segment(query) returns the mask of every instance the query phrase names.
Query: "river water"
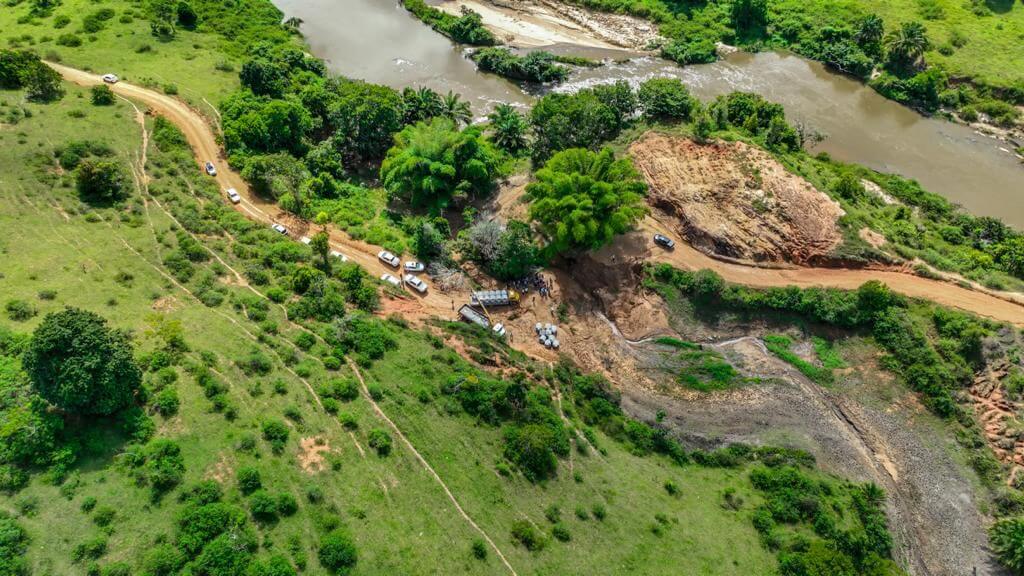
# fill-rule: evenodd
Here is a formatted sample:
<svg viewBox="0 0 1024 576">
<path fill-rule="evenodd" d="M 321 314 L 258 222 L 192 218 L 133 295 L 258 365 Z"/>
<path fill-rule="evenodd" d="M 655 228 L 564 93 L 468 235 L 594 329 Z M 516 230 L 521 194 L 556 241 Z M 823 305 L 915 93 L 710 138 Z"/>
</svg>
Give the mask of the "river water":
<svg viewBox="0 0 1024 576">
<path fill-rule="evenodd" d="M 793 55 L 769 52 L 756 54 L 736 53 L 716 63 L 684 67 L 656 58 L 643 57 L 577 72 L 557 90 L 574 90 L 600 83 L 624 79 L 634 84 L 655 76 L 681 77 L 696 95 L 706 99 L 735 90 L 755 92 L 786 107 L 788 117 L 825 137 L 813 147 L 838 159 L 917 179 L 925 189 L 939 193 L 975 214 L 995 216 L 1016 227 L 1024 228 L 1024 170 L 1006 144 L 945 120 L 926 118 L 881 96 L 857 81 L 832 73 L 819 64 Z M 303 19 L 302 31 L 313 53 L 326 60 L 332 72 L 398 88 L 410 85 L 460 93 L 473 104 L 475 113 L 481 114 L 496 101 L 527 105 L 535 97 L 502 78 L 478 73 L 465 51 L 417 20 L 393 0 L 272 0 L 288 16 Z M 576 54 L 598 56 L 609 54 L 586 49 L 555 47 Z"/>
</svg>

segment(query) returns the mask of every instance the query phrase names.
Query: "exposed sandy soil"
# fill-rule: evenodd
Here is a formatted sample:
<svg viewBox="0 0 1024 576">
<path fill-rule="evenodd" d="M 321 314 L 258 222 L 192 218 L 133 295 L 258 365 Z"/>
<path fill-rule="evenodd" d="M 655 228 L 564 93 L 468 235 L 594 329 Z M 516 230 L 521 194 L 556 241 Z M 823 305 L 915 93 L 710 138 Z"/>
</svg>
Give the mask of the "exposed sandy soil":
<svg viewBox="0 0 1024 576">
<path fill-rule="evenodd" d="M 809 264 L 827 261 L 842 239 L 837 221 L 844 213 L 837 203 L 803 179 L 789 172 L 768 153 L 742 142 L 715 142 L 700 144 L 690 139 L 649 132 L 629 147 L 629 154 L 649 185 L 648 202 L 679 221 L 679 232 L 693 246 L 710 254 L 754 262 Z"/>
<path fill-rule="evenodd" d="M 503 41 L 514 46 L 527 47 L 537 47 L 563 43 L 596 48 L 641 50 L 660 41 L 656 25 L 639 18 L 617 14 L 598 13 L 552 0 L 445 0 L 437 6 L 441 10 L 458 15 L 464 6 L 480 14 L 485 25 Z"/>
<path fill-rule="evenodd" d="M 298 456 L 298 460 L 301 467 L 305 472 L 311 474 L 322 471 L 324 468 L 325 455 L 331 451 L 331 447 L 325 438 L 319 437 L 306 437 L 301 439 L 300 444 L 300 452 Z"/>
<path fill-rule="evenodd" d="M 1014 398 L 1007 390 L 1008 378 L 1013 374 L 1021 371 L 1020 360 L 1014 360 L 1014 350 L 1019 350 L 1022 344 L 1020 335 L 1011 330 L 1002 330 L 996 335 L 986 340 L 983 353 L 986 363 L 985 368 L 977 373 L 967 395 L 972 403 L 986 441 L 1000 461 L 1010 469 L 1006 481 L 1012 485 L 1024 482 L 1024 426 L 1021 417 L 1024 403 Z"/>
<path fill-rule="evenodd" d="M 1001 574 L 985 551 L 985 520 L 978 511 L 972 476 L 961 464 L 954 441 L 936 430 L 929 415 L 913 394 L 891 384 L 898 393 L 888 401 L 861 401 L 858 397 L 871 395 L 860 390 L 890 377 L 868 358 L 841 376 L 839 390 L 823 389 L 765 350 L 757 335 L 780 330 L 775 325 L 704 322 L 672 317 L 659 297 L 634 290 L 623 291 L 608 309 L 608 319 L 599 314 L 600 305 L 593 299 L 580 299 L 579 307 L 592 306 L 590 314 L 577 316 L 564 329 L 577 335 L 567 354 L 585 369 L 601 372 L 620 384 L 624 409 L 630 415 L 652 422 L 660 409 L 666 412 L 665 424 L 690 447 L 713 448 L 732 442 L 797 446 L 809 450 L 825 470 L 856 480 L 876 482 L 889 493 L 888 514 L 896 545 L 895 557 L 915 575 L 961 575 L 978 568 L 978 574 Z M 760 379 L 761 383 L 718 393 L 702 393 L 675 385 L 673 372 L 666 370 L 664 357 L 672 352 L 651 342 L 652 337 L 667 334 L 702 343 L 723 354 L 744 375 Z"/>
</svg>

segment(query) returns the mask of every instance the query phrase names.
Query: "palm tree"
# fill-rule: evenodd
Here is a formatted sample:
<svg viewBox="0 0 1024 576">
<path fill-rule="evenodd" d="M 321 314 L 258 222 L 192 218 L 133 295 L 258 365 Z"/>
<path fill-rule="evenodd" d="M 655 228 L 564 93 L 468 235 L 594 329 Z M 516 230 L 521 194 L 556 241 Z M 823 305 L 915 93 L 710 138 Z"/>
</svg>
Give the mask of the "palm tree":
<svg viewBox="0 0 1024 576">
<path fill-rule="evenodd" d="M 420 121 L 426 121 L 437 116 L 441 115 L 442 107 L 442 97 L 436 92 L 426 87 L 420 87 L 415 89 L 411 87 L 407 87 L 403 90 L 402 95 L 405 111 L 405 124 L 413 124 Z"/>
<path fill-rule="evenodd" d="M 470 104 L 462 100 L 460 95 L 449 91 L 442 99 L 441 103 L 440 116 L 452 120 L 457 126 L 463 124 L 469 124 L 472 119 L 472 114 Z"/>
<path fill-rule="evenodd" d="M 524 118 L 509 104 L 499 104 L 488 117 L 491 125 L 491 140 L 498 147 L 508 152 L 513 153 L 523 149 L 526 145 L 526 134 L 527 126 Z"/>
<path fill-rule="evenodd" d="M 914 65 L 920 60 L 931 45 L 924 25 L 918 22 L 907 22 L 887 35 L 885 42 L 890 62 L 899 66 Z"/>
</svg>

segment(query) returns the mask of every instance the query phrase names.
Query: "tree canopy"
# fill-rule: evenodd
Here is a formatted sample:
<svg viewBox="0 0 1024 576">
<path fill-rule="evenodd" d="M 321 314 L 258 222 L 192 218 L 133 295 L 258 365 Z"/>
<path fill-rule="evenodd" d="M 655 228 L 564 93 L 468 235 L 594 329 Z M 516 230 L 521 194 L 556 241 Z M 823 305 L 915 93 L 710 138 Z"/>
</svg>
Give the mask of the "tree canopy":
<svg viewBox="0 0 1024 576">
<path fill-rule="evenodd" d="M 619 129 L 618 120 L 621 115 L 619 111 L 604 102 L 592 91 L 586 90 L 573 95 L 558 93 L 548 94 L 539 100 L 531 110 L 530 119 L 536 138 L 534 149 L 534 160 L 543 161 L 559 150 L 571 148 L 595 148 L 616 135 Z"/>
<path fill-rule="evenodd" d="M 647 211 L 644 201 L 646 187 L 629 159 L 616 159 L 610 149 L 594 152 L 579 148 L 562 151 L 552 157 L 536 175 L 537 181 L 527 186 L 527 193 L 532 202 L 529 211 L 531 218 L 539 223 L 549 240 L 548 250 L 563 254 L 582 250 L 598 248 L 608 243 L 617 235 L 630 230 Z"/>
<path fill-rule="evenodd" d="M 395 137 L 395 145 L 388 153 L 381 167 L 381 178 L 385 187 L 392 196 L 403 199 L 413 205 L 440 211 L 453 199 L 461 201 L 489 190 L 498 171 L 498 154 L 482 136 L 479 129 L 474 127 L 459 131 L 449 119 L 435 118 L 429 123 L 420 123 L 407 127 Z"/>
<path fill-rule="evenodd" d="M 124 332 L 109 328 L 103 318 L 92 312 L 70 307 L 62 311 L 48 314 L 36 330 L 23 356 L 23 365 L 34 387 L 40 396 L 65 411 L 91 415 L 109 415 L 128 405 L 141 382 L 141 371 L 135 363 L 129 336 Z"/>
<path fill-rule="evenodd" d="M 94 158 L 88 158 L 80 162 L 75 172 L 77 190 L 82 199 L 88 202 L 101 203 L 110 203 L 125 199 L 129 194 L 130 190 L 129 179 L 121 164 L 117 161 Z"/>
</svg>

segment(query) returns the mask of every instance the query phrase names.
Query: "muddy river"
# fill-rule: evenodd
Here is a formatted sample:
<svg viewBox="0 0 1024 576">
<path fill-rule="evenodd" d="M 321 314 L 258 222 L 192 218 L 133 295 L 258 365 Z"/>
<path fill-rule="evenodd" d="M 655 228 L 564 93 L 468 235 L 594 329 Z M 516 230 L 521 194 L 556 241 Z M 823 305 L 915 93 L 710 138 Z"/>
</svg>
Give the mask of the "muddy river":
<svg viewBox="0 0 1024 576">
<path fill-rule="evenodd" d="M 1006 144 L 950 122 L 925 117 L 884 98 L 860 83 L 830 72 L 817 63 L 784 53 L 735 54 L 717 63 L 682 68 L 661 59 L 645 57 L 576 72 L 559 90 L 571 90 L 621 79 L 636 83 L 655 76 L 681 77 L 699 97 L 708 98 L 735 90 L 755 92 L 784 105 L 790 118 L 825 137 L 814 147 L 842 160 L 914 178 L 928 190 L 939 193 L 976 214 L 998 217 L 1021 229 L 1024 224 L 1024 169 Z M 535 96 L 500 78 L 478 73 L 463 50 L 418 21 L 392 0 L 273 0 L 283 13 L 303 19 L 302 30 L 313 53 L 327 61 L 332 72 L 396 87 L 423 85 L 444 92 L 452 89 L 471 101 L 478 115 L 496 101 L 528 104 Z M 577 54 L 607 56 L 608 52 L 557 47 Z"/>
</svg>

